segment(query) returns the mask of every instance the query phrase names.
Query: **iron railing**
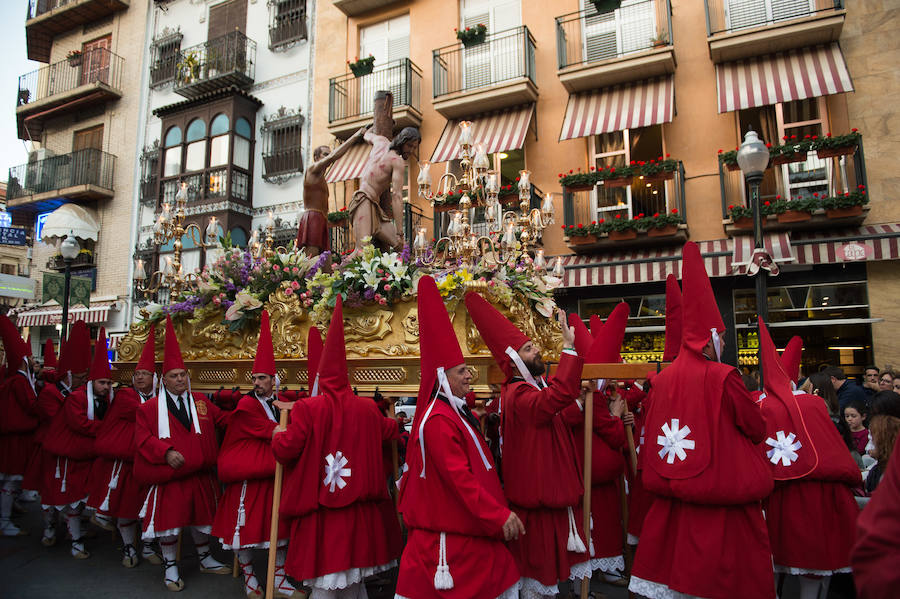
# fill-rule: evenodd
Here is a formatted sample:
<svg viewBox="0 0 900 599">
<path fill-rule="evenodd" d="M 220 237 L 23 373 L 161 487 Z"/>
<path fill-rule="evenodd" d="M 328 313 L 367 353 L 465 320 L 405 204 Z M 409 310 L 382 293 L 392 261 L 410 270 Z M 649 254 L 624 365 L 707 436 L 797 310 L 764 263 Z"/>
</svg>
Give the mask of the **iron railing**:
<svg viewBox="0 0 900 599">
<path fill-rule="evenodd" d="M 821 197 L 840 195 L 854 191 L 862 184 L 867 190 L 867 180 L 862 137 L 853 154 L 834 157 L 821 158 L 814 152 L 808 152 L 806 161 L 770 166 L 765 170 L 759 193 L 761 202 L 777 200 L 779 195 L 782 199 L 807 199 L 816 194 Z M 729 170 L 720 159 L 719 166 L 722 218 L 729 218 L 728 206 L 739 206 L 746 205 L 747 189 L 741 170 Z"/>
<path fill-rule="evenodd" d="M 485 87 L 510 80 L 526 77 L 535 83 L 535 40 L 526 25 L 488 35 L 483 43 L 465 47 L 461 43 L 433 50 L 433 98 L 453 93 Z"/>
<path fill-rule="evenodd" d="M 434 220 L 430 217 L 426 216 L 425 212 L 411 202 L 404 202 L 403 207 L 404 212 L 403 223 L 403 233 L 406 243 L 411 246 L 417 232 L 421 227 L 427 230 L 429 226 L 428 222 Z"/>
<path fill-rule="evenodd" d="M 671 6 L 669 0 L 639 0 L 635 2 L 624 2 L 620 8 L 599 13 L 593 5 L 583 10 L 555 17 L 558 63 L 560 69 L 577 64 L 584 64 L 618 57 L 652 48 L 672 45 Z"/>
<path fill-rule="evenodd" d="M 160 188 L 161 202 L 174 205 L 175 197 L 179 190 L 182 182 L 187 184 L 188 202 L 218 199 L 232 199 L 249 201 L 251 196 L 250 178 L 248 173 L 233 167 L 218 166 L 189 174 L 184 174 L 163 179 Z"/>
<path fill-rule="evenodd" d="M 114 89 L 121 89 L 122 74 L 124 69 L 124 59 L 104 48 L 97 48 L 49 65 L 19 77 L 19 81 L 16 105 L 21 106 L 73 90 L 83 85 L 98 83 L 103 83 Z"/>
<path fill-rule="evenodd" d="M 176 69 L 174 90 L 183 95 L 189 95 L 203 93 L 232 85 L 242 88 L 246 88 L 253 84 L 255 73 L 256 42 L 237 30 L 214 39 L 179 51 Z"/>
<path fill-rule="evenodd" d="M 794 19 L 832 13 L 844 9 L 844 0 L 705 0 L 707 27 L 707 34 L 712 35 L 737 31 L 744 29 L 784 22 Z"/>
<path fill-rule="evenodd" d="M 673 179 L 649 182 L 641 177 L 635 177 L 630 186 L 621 187 L 597 186 L 593 190 L 572 192 L 565 190 L 563 194 L 564 222 L 565 226 L 598 222 L 602 219 L 609 221 L 617 216 L 630 219 L 640 215 L 651 216 L 656 213 L 669 213 L 675 208 L 687 223 L 684 168 L 683 164 L 679 161 Z"/>
<path fill-rule="evenodd" d="M 61 190 L 80 185 L 94 185 L 103 189 L 112 191 L 116 157 L 98 149 L 89 148 L 62 155 L 54 156 L 9 168 L 7 198 L 12 199 Z"/>
<path fill-rule="evenodd" d="M 288 45 L 298 41 L 307 39 L 306 10 L 306 0 L 277 0 L 269 3 L 270 16 L 269 23 L 269 48 L 273 49 Z"/>
<path fill-rule="evenodd" d="M 422 73 L 418 66 L 408 59 L 400 59 L 375 68 L 372 73 L 359 77 L 347 74 L 331 78 L 329 84 L 329 123 L 355 117 L 361 117 L 372 113 L 375 93 L 380 90 L 386 90 L 392 92 L 394 99 L 394 106 L 409 106 L 421 112 L 420 104 Z"/>
<path fill-rule="evenodd" d="M 302 149 L 299 147 L 291 147 L 289 148 L 282 148 L 263 153 L 262 156 L 264 168 L 263 173 L 263 178 L 271 178 L 287 174 L 300 172 L 303 170 Z"/>
</svg>

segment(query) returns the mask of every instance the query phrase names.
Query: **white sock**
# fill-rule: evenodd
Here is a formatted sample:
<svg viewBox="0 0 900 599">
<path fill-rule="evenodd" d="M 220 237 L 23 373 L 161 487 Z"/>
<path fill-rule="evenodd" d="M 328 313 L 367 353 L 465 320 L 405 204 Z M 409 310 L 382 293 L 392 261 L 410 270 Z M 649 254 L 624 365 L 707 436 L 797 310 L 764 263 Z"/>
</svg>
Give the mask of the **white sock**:
<svg viewBox="0 0 900 599">
<path fill-rule="evenodd" d="M 134 546 L 136 539 L 136 520 L 132 519 L 126 520 L 119 517 L 117 524 L 118 529 L 122 538 L 124 544 L 127 545 Z"/>
<path fill-rule="evenodd" d="M 208 534 L 201 532 L 194 527 L 191 527 L 191 533 L 200 563 L 203 567 L 208 569 L 221 567 L 225 565 L 218 561 L 212 556 L 210 548 L 210 538 Z"/>
<path fill-rule="evenodd" d="M 81 528 L 81 517 L 82 509 L 67 507 L 65 510 L 65 514 L 67 527 L 73 542 L 77 542 L 81 540 L 82 535 Z"/>
<path fill-rule="evenodd" d="M 249 549 L 241 549 L 237 551 L 237 555 L 239 566 L 243 575 L 246 587 L 251 590 L 261 589 L 260 585 L 255 575 L 252 562 L 252 551 Z"/>
<path fill-rule="evenodd" d="M 49 531 L 53 530 L 55 535 L 55 521 L 56 509 L 48 506 L 42 508 L 42 514 L 44 526 L 45 531 Z"/>
<path fill-rule="evenodd" d="M 173 582 L 179 580 L 180 578 L 176 560 L 178 535 L 170 535 L 172 536 L 160 537 L 159 542 L 161 552 L 165 561 L 165 579 Z"/>
<path fill-rule="evenodd" d="M 10 520 L 12 512 L 13 504 L 15 500 L 15 496 L 19 489 L 20 481 L 5 480 L 0 491 L 0 519 L 2 519 L 4 523 Z"/>
</svg>

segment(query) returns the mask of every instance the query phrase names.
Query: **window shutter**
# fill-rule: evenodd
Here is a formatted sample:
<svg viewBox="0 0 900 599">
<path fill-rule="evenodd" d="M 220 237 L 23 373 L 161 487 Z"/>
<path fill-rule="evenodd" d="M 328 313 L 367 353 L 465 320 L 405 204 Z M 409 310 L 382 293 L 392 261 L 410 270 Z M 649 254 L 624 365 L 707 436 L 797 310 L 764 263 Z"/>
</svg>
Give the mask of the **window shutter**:
<svg viewBox="0 0 900 599">
<path fill-rule="evenodd" d="M 624 3 L 619 11 L 621 38 L 621 52 L 625 53 L 647 48 L 651 46 L 650 40 L 656 36 L 655 8 L 653 3 L 641 0 Z"/>
<path fill-rule="evenodd" d="M 230 0 L 230 1 L 211 7 L 209 12 L 207 40 L 215 39 L 233 31 L 236 29 L 246 34 L 247 0 Z"/>
<path fill-rule="evenodd" d="M 758 25 L 765 22 L 767 13 L 765 0 L 725 0 L 726 4 L 726 16 L 729 29 L 736 29 Z"/>
<path fill-rule="evenodd" d="M 811 13 L 810 0 L 771 0 L 771 5 L 772 19 L 776 21 L 801 17 Z"/>
</svg>

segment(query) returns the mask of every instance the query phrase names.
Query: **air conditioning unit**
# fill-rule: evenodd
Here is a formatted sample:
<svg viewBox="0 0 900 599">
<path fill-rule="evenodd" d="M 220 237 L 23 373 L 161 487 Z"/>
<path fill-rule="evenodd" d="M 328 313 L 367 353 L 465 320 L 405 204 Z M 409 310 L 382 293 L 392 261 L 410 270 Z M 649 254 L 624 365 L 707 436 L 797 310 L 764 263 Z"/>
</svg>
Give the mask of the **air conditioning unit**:
<svg viewBox="0 0 900 599">
<path fill-rule="evenodd" d="M 40 148 L 28 152 L 28 162 L 30 163 L 40 161 L 55 155 L 52 151 L 47 148 Z"/>
<path fill-rule="evenodd" d="M 53 189 L 52 180 L 54 176 L 53 172 L 54 168 L 53 162 L 47 159 L 53 157 L 54 153 L 45 147 L 28 152 L 28 164 L 26 168 L 24 187 L 36 193 Z"/>
</svg>

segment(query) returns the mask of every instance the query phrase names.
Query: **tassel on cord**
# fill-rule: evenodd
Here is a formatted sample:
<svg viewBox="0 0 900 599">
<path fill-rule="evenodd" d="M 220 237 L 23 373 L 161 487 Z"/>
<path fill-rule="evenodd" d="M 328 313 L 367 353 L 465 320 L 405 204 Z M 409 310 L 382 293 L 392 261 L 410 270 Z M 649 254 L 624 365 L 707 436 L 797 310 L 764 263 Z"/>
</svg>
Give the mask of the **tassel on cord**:
<svg viewBox="0 0 900 599">
<path fill-rule="evenodd" d="M 120 460 L 116 460 L 113 466 L 107 492 L 105 497 L 99 509 L 100 511 L 105 512 L 109 510 L 109 502 L 111 491 L 117 488 L 118 481 L 122 463 Z"/>
<path fill-rule="evenodd" d="M 587 550 L 578 533 L 573 511 L 571 507 L 568 507 L 569 533 L 567 543 L 567 550 L 572 552 L 581 553 L 586 553 Z"/>
<path fill-rule="evenodd" d="M 449 566 L 447 562 L 446 539 L 446 534 L 442 532 L 440 535 L 439 550 L 439 559 L 438 564 L 434 578 L 434 586 L 436 590 L 447 590 L 454 588 L 454 582 L 449 570 Z"/>
<path fill-rule="evenodd" d="M 63 467 L 63 471 L 60 492 L 65 494 L 67 485 L 66 485 L 68 458 L 65 458 L 65 463 Z"/>
</svg>

